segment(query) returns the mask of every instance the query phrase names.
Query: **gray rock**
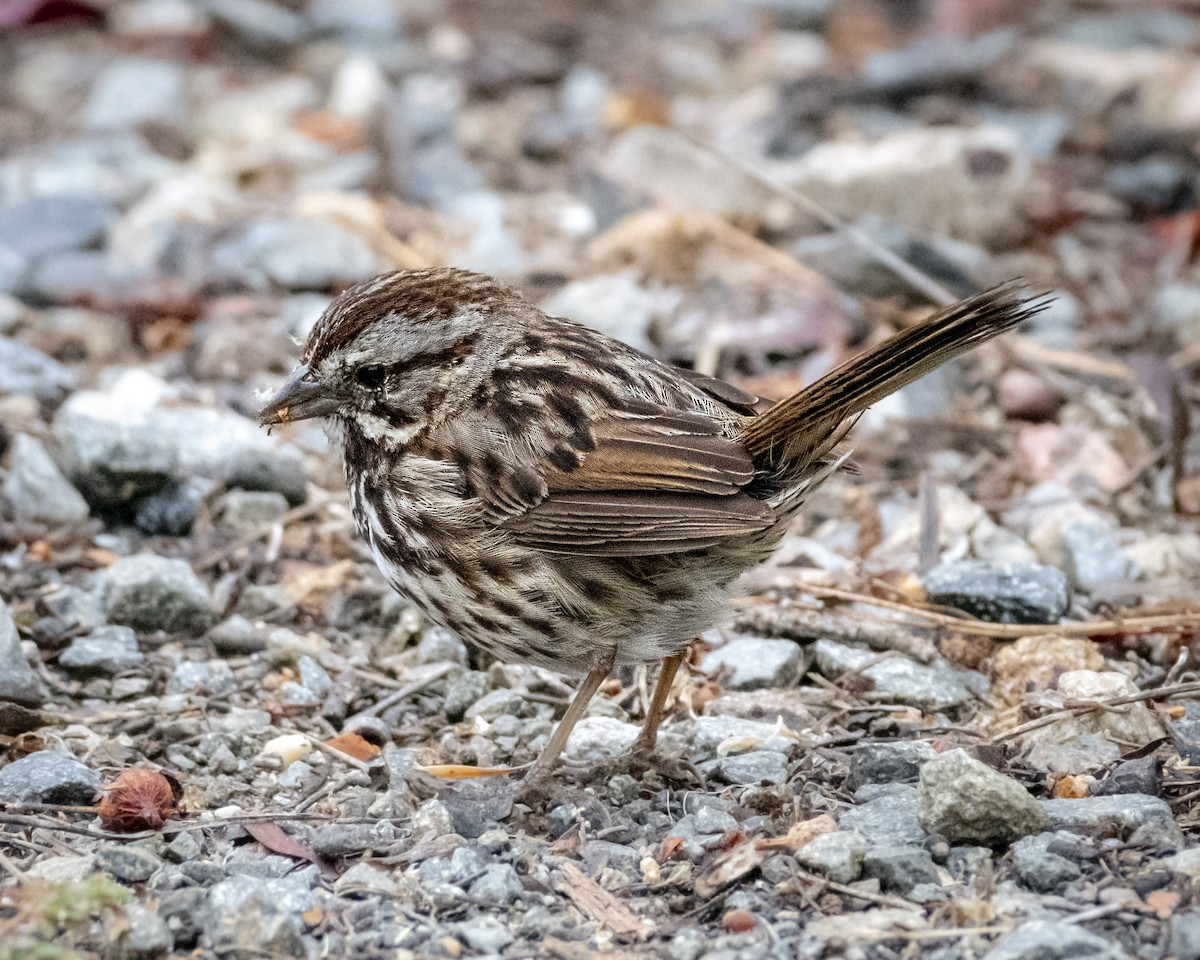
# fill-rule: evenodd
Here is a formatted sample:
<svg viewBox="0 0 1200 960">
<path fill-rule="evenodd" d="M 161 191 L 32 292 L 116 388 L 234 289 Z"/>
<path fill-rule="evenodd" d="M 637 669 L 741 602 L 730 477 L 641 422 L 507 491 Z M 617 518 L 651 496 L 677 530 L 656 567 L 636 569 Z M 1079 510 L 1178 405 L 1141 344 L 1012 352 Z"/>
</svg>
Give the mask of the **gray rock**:
<svg viewBox="0 0 1200 960">
<path fill-rule="evenodd" d="M 95 130 L 130 128 L 150 121 L 175 123 L 186 114 L 184 100 L 184 75 L 181 65 L 172 61 L 127 57 L 116 58 L 96 79 L 83 112 L 83 126 Z"/>
<path fill-rule="evenodd" d="M 1195 170 L 1192 162 L 1162 155 L 1146 157 L 1130 163 L 1117 163 L 1109 166 L 1104 177 L 1104 185 L 1110 193 L 1128 203 L 1141 214 L 1173 214 L 1195 202 Z"/>
<path fill-rule="evenodd" d="M 450 631 L 435 627 L 429 627 L 423 633 L 416 650 L 417 664 L 428 664 L 445 661 L 466 665 L 468 658 L 468 651 L 463 641 Z"/>
<path fill-rule="evenodd" d="M 213 628 L 208 632 L 208 637 L 217 652 L 224 656 L 234 656 L 252 654 L 267 649 L 267 632 L 240 614 L 234 614 Z"/>
<path fill-rule="evenodd" d="M 930 884 L 939 885 L 939 876 L 930 853 L 921 847 L 904 845 L 883 845 L 869 848 L 863 858 L 862 871 L 865 877 L 879 879 L 883 889 L 904 894 L 919 884 Z"/>
<path fill-rule="evenodd" d="M 249 876 L 235 876 L 216 884 L 209 891 L 198 926 L 203 932 L 202 944 L 215 952 L 248 956 L 266 951 L 275 955 L 301 957 L 307 956 L 302 915 L 315 904 L 310 886 L 315 876 L 315 868 L 307 868 L 280 878 L 265 878 Z"/>
<path fill-rule="evenodd" d="M 30 802 L 68 804 L 92 804 L 100 787 L 100 778 L 97 773 L 69 755 L 51 750 L 41 750 L 10 763 L 0 769 L 0 800 L 11 803 Z"/>
<path fill-rule="evenodd" d="M 852 883 L 861 876 L 863 860 L 867 850 L 867 843 L 863 836 L 855 831 L 842 829 L 834 832 L 819 835 L 799 849 L 795 855 L 797 861 L 806 868 L 819 872 L 838 883 Z"/>
<path fill-rule="evenodd" d="M 780 720 L 791 730 L 800 732 L 815 723 L 815 717 L 809 704 L 805 703 L 806 694 L 800 688 L 744 691 L 727 691 L 706 704 L 704 710 L 707 716 L 724 716 L 771 723 Z"/>
<path fill-rule="evenodd" d="M 873 682 L 876 697 L 920 706 L 933 710 L 943 710 L 974 700 L 976 690 L 986 687 L 986 678 L 972 672 L 955 668 L 939 657 L 928 664 L 921 664 L 903 655 L 892 655 L 881 658 L 877 652 L 820 638 L 814 646 L 817 667 L 824 675 L 835 678 L 847 670 L 859 671 Z"/>
<path fill-rule="evenodd" d="M 1013 863 L 1021 880 L 1030 888 L 1041 893 L 1056 893 L 1066 884 L 1082 877 L 1082 870 L 1076 862 L 1050 849 L 1059 836 L 1055 833 L 1042 833 L 1032 836 L 1023 837 L 1014 844 L 1012 849 Z"/>
<path fill-rule="evenodd" d="M 638 726 L 607 716 L 589 716 L 582 719 L 572 731 L 562 756 L 571 763 L 590 763 L 608 759 L 614 759 L 628 753 L 639 731 Z"/>
<path fill-rule="evenodd" d="M 231 490 L 221 496 L 214 505 L 214 516 L 236 532 L 248 534 L 279 520 L 287 511 L 288 503 L 285 497 L 278 492 L 260 491 Z"/>
<path fill-rule="evenodd" d="M 991 846 L 1006 844 L 1020 837 L 1046 830 L 1051 820 L 1039 804 L 1021 785 L 970 756 L 962 749 L 953 749 L 929 761 L 921 768 L 918 795 L 918 814 L 922 826 L 930 832 L 940 834 L 952 843 Z"/>
<path fill-rule="evenodd" d="M 489 674 L 478 671 L 466 671 L 451 680 L 447 686 L 444 709 L 448 719 L 453 722 L 461 721 L 467 709 L 474 703 L 478 701 L 487 693 L 490 686 Z"/>
<path fill-rule="evenodd" d="M 1167 724 L 1175 746 L 1181 756 L 1193 765 L 1200 764 L 1200 704 L 1195 701 L 1187 701 L 1184 705 L 1184 716 Z"/>
<path fill-rule="evenodd" d="M 914 129 L 910 127 L 868 142 L 826 141 L 805 152 L 799 159 L 777 167 L 774 175 L 807 195 L 816 196 L 842 217 L 853 220 L 868 213 L 879 214 L 923 236 L 945 234 L 963 241 L 987 245 L 1011 243 L 1025 231 L 1019 204 L 1032 174 L 1032 161 L 1016 134 L 999 126 L 958 127 L 943 126 Z"/>
<path fill-rule="evenodd" d="M 856 799 L 866 800 L 843 811 L 839 818 L 839 829 L 857 831 L 872 844 L 901 845 L 919 844 L 926 838 L 926 832 L 921 825 L 917 811 L 918 801 L 916 788 L 899 784 L 886 787 L 863 787 L 856 795 Z"/>
<path fill-rule="evenodd" d="M 309 656 L 303 655 L 298 660 L 297 664 L 301 685 L 315 696 L 322 699 L 329 694 L 333 686 L 333 680 L 325 669 Z"/>
<path fill-rule="evenodd" d="M 737 821 L 731 815 L 707 805 L 695 813 L 682 817 L 671 827 L 666 836 L 680 841 L 679 850 L 686 857 L 694 862 L 702 859 L 708 851 L 720 845 L 729 834 L 738 829 Z"/>
<path fill-rule="evenodd" d="M 7 246 L 0 246 L 0 293 L 8 300 L 15 300 L 10 294 L 24 289 L 31 265 L 30 260 L 14 248 Z M 13 325 L 6 322 L 3 329 L 5 333 L 9 332 Z"/>
<path fill-rule="evenodd" d="M 1153 310 L 1161 324 L 1174 328 L 1180 342 L 1193 342 L 1200 339 L 1200 286 L 1187 283 L 1173 283 L 1157 287 L 1153 301 Z"/>
<path fill-rule="evenodd" d="M 785 782 L 788 776 L 788 759 L 786 754 L 771 750 L 756 750 L 750 752 L 716 759 L 701 765 L 702 772 L 720 782 L 735 785 L 749 785 L 763 783 L 779 784 Z"/>
<path fill-rule="evenodd" d="M 1075 799 L 1055 799 L 1039 801 L 1050 819 L 1052 829 L 1084 834 L 1090 836 L 1111 836 L 1114 832 L 1123 839 L 1130 840 L 1134 834 L 1144 831 L 1147 841 L 1153 836 L 1157 842 L 1181 848 L 1183 841 L 1182 835 L 1167 801 L 1157 797 L 1130 794 L 1128 795 L 1098 796 Z"/>
<path fill-rule="evenodd" d="M 923 583 L 930 600 L 935 603 L 959 608 L 981 619 L 999 623 L 1048 624 L 1057 622 L 1066 612 L 1070 599 L 1065 575 L 1055 568 L 1031 563 L 990 563 L 983 561 L 962 560 L 939 565 L 923 576 Z"/>
<path fill-rule="evenodd" d="M 1138 573 L 1136 565 L 1122 550 L 1114 530 L 1106 525 L 1079 522 L 1066 525 L 1062 531 L 1062 541 L 1066 554 L 1066 571 L 1074 587 L 1090 593 L 1108 586 L 1134 579 Z"/>
<path fill-rule="evenodd" d="M 504 924 L 494 917 L 482 915 L 458 924 L 457 929 L 458 935 L 472 948 L 484 954 L 498 954 L 515 939 Z"/>
<path fill-rule="evenodd" d="M 1168 930 L 1166 954 L 1178 960 L 1200 960 L 1200 909 L 1193 908 L 1173 915 L 1168 922 Z"/>
<path fill-rule="evenodd" d="M 199 859 L 203 851 L 203 847 L 200 840 L 193 831 L 184 830 L 176 833 L 174 837 L 163 849 L 165 858 L 175 863 L 184 863 Z"/>
<path fill-rule="evenodd" d="M 111 622 L 126 625 L 142 631 L 161 631 L 199 637 L 212 623 L 214 618 L 206 588 L 185 561 L 146 554 L 140 554 L 120 560 L 105 572 L 101 588 L 101 600 L 106 615 Z"/>
<path fill-rule="evenodd" d="M 75 524 L 87 519 L 89 512 L 88 505 L 82 496 L 64 476 L 53 460 L 37 440 L 25 434 L 19 434 L 14 438 L 10 454 L 10 469 L 3 483 L 2 492 L 10 507 L 14 518 L 20 521 L 34 521 L 57 525 Z"/>
<path fill-rule="evenodd" d="M 851 758 L 846 784 L 847 789 L 853 791 L 865 784 L 914 783 L 918 780 L 922 765 L 938 756 L 932 745 L 926 741 L 915 740 L 878 743 L 861 743 L 855 748 Z"/>
<path fill-rule="evenodd" d="M 1029 763 L 1035 767 L 1048 771 L 1073 773 L 1099 770 L 1108 764 L 1116 761 L 1122 752 L 1105 731 L 1081 730 L 1082 725 L 1072 718 L 1064 721 L 1054 732 L 1055 737 L 1031 737 L 1026 757 Z"/>
<path fill-rule="evenodd" d="M 1015 930 L 999 939 L 984 956 L 982 960 L 1126 960 L 1128 954 L 1115 942 L 1092 933 L 1081 926 L 1063 921 L 1039 920 L 1028 920 Z"/>
<path fill-rule="evenodd" d="M 50 357 L 20 342 L 0 336 L 0 394 L 27 396 L 48 403 L 59 403 L 75 383 L 75 376 L 70 370 Z"/>
<path fill-rule="evenodd" d="M 360 854 L 368 850 L 385 848 L 395 840 L 395 831 L 390 823 L 382 822 L 375 824 L 347 824 L 333 823 L 315 827 L 312 837 L 312 847 L 319 855 L 328 859 L 342 859 Z"/>
<path fill-rule="evenodd" d="M 969 880 L 977 875 L 982 869 L 990 869 L 993 858 L 993 851 L 984 847 L 952 847 L 946 859 L 945 867 L 956 880 Z"/>
<path fill-rule="evenodd" d="M 126 416 L 123 411 L 113 411 L 111 399 L 107 395 L 91 391 L 74 394 L 56 417 L 54 431 L 60 447 L 64 468 L 68 476 L 90 503 L 102 509 L 121 506 L 161 490 L 173 480 L 178 463 L 178 454 L 173 438 L 165 435 L 144 419 Z"/>
<path fill-rule="evenodd" d="M 98 244 L 105 237 L 113 216 L 112 201 L 104 196 L 87 194 L 59 194 L 32 197 L 25 201 L 0 207 L 0 247 L 8 247 L 21 252 L 24 256 L 34 258 L 62 250 L 80 249 Z"/>
<path fill-rule="evenodd" d="M 223 661 L 184 661 L 178 663 L 167 683 L 166 690 L 168 695 L 188 694 L 198 690 L 203 690 L 211 694 L 224 693 L 236 687 L 236 680 L 228 664 Z"/>
<path fill-rule="evenodd" d="M 200 491 L 196 486 L 186 483 L 172 483 L 163 489 L 144 498 L 138 503 L 134 518 L 135 525 L 142 532 L 150 536 L 163 536 L 180 537 L 188 535 L 191 531 L 203 499 Z"/>
<path fill-rule="evenodd" d="M 14 621 L 7 607 L 0 602 L 0 700 L 7 700 L 29 707 L 41 706 L 46 697 L 46 691 L 42 682 L 30 665 L 21 647 L 20 638 Z"/>
<path fill-rule="evenodd" d="M 746 635 L 733 636 L 727 644 L 706 654 L 701 663 L 701 669 L 710 674 L 720 671 L 731 671 L 724 685 L 736 690 L 750 690 L 795 685 L 807 667 L 803 647 L 791 640 L 769 639 Z"/>
<path fill-rule="evenodd" d="M 128 926 L 121 934 L 117 942 L 117 955 L 124 960 L 155 960 L 168 954 L 174 946 L 174 939 L 167 922 L 156 913 L 135 901 L 124 905 L 123 909 Z"/>
<path fill-rule="evenodd" d="M 502 688 L 487 693 L 467 709 L 463 719 L 472 720 L 478 717 L 484 720 L 492 721 L 501 716 L 518 716 L 528 713 L 528 701 L 516 691 L 510 689 Z"/>
<path fill-rule="evenodd" d="M 299 455 L 285 449 L 262 450 L 239 448 L 230 460 L 223 476 L 227 487 L 251 491 L 273 491 L 283 495 L 290 506 L 298 506 L 307 500 L 307 491 L 302 463 Z"/>
<path fill-rule="evenodd" d="M 755 743 L 758 749 L 786 751 L 797 742 L 785 732 L 781 732 L 775 723 L 747 719 L 737 716 L 701 716 L 690 722 L 677 724 L 668 729 L 672 732 L 684 735 L 692 752 L 702 757 L 714 757 L 723 742 L 731 740 Z"/>
<path fill-rule="evenodd" d="M 320 290 L 335 287 L 378 272 L 379 262 L 365 237 L 325 220 L 291 219 L 287 220 L 261 220 L 253 224 L 242 237 L 216 249 L 213 254 L 215 264 L 253 289 L 270 285 L 295 290 Z"/>
<path fill-rule="evenodd" d="M 524 895 L 524 887 L 515 869 L 508 863 L 493 863 L 485 868 L 481 876 L 468 886 L 468 891 L 471 896 L 490 903 L 502 905 L 513 903 Z"/>
<path fill-rule="evenodd" d="M 140 665 L 144 658 L 139 649 L 136 633 L 130 628 L 122 626 L 101 626 L 87 636 L 75 638 L 59 658 L 59 665 L 73 674 L 82 677 L 111 676 Z"/>
<path fill-rule="evenodd" d="M 390 41 L 399 36 L 403 26 L 402 8 L 387 0 L 311 0 L 306 11 L 310 23 L 318 30 L 336 32 L 346 39 L 358 42 L 377 43 Z"/>
<path fill-rule="evenodd" d="M 22 284 L 21 293 L 27 300 L 69 305 L 85 301 L 126 301 L 136 296 L 138 290 L 150 287 L 155 283 L 155 278 L 146 267 L 120 261 L 99 250 L 64 250 L 48 254 L 37 262 Z"/>
<path fill-rule="evenodd" d="M 55 591 L 39 598 L 39 607 L 44 614 L 59 619 L 69 631 L 91 631 L 104 623 L 103 612 L 98 599 L 93 593 L 74 586 L 63 584 Z"/>
<path fill-rule="evenodd" d="M 57 193 L 47 196 L 31 197 L 23 202 L 0 207 L 0 246 L 10 247 L 23 253 L 27 257 L 38 257 L 63 250 L 78 250 L 98 244 L 103 240 L 113 219 L 113 203 L 109 198 L 89 193 Z"/>
<path fill-rule="evenodd" d="M 304 16 L 266 0 L 206 0 L 205 5 L 208 12 L 215 20 L 235 33 L 242 42 L 262 52 L 272 52 L 297 42 L 306 35 L 308 28 Z"/>
<path fill-rule="evenodd" d="M 645 125 L 634 127 L 614 139 L 609 147 L 606 164 L 611 176 L 643 196 L 647 194 L 668 205 L 711 214 L 740 216 L 761 219 L 770 211 L 774 198 L 764 185 L 734 164 L 723 162 L 680 133 L 663 127 Z"/>
<path fill-rule="evenodd" d="M 150 851 L 140 846 L 124 846 L 112 844 L 107 844 L 100 847 L 97 853 L 97 866 L 109 873 L 119 880 L 126 883 L 140 883 L 149 879 L 162 864 L 161 860 Z"/>
</svg>

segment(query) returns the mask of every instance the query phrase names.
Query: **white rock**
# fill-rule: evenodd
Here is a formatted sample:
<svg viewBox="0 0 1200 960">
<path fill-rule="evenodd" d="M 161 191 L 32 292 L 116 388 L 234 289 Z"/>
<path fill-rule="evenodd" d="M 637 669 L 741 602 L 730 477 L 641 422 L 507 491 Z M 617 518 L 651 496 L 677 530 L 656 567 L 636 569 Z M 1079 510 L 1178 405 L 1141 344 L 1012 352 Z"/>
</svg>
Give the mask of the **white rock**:
<svg viewBox="0 0 1200 960">
<path fill-rule="evenodd" d="M 620 757 L 628 752 L 639 731 L 639 727 L 610 717 L 584 717 L 572 730 L 563 753 L 564 760 L 575 763 L 587 763 Z"/>
<path fill-rule="evenodd" d="M 314 749 L 309 739 L 301 733 L 280 735 L 267 742 L 259 753 L 264 756 L 278 756 L 282 761 L 285 769 L 293 763 L 310 752 Z"/>
<path fill-rule="evenodd" d="M 37 440 L 25 434 L 18 434 L 14 439 L 10 455 L 10 470 L 3 482 L 3 493 L 17 520 L 40 521 L 52 524 L 76 524 L 89 516 L 89 508 L 83 497 L 63 475 L 57 465 Z"/>
<path fill-rule="evenodd" d="M 1024 232 L 1019 203 L 1031 180 L 1032 162 L 1013 131 L 993 125 L 965 128 L 947 126 L 897 132 L 870 144 L 830 142 L 819 144 L 798 160 L 776 165 L 773 176 L 811 196 L 821 197 L 822 203 L 851 220 L 873 212 L 922 233 L 946 234 L 969 242 L 994 245 L 1012 241 Z"/>
<path fill-rule="evenodd" d="M 1031 762 L 1056 772 L 1089 773 L 1119 757 L 1123 750 L 1119 743 L 1145 744 L 1164 736 L 1163 728 L 1153 712 L 1143 702 L 1121 705 L 1120 712 L 1103 710 L 1069 716 L 1027 735 L 1024 739 Z M 1075 670 L 1063 673 L 1058 680 L 1058 689 L 1067 700 L 1096 701 L 1138 692 L 1137 687 L 1125 675 L 1111 671 Z"/>
<path fill-rule="evenodd" d="M 771 639 L 753 636 L 736 636 L 723 646 L 705 654 L 700 668 L 710 674 L 724 669 L 730 671 L 726 686 L 734 691 L 793 686 L 798 680 L 806 667 L 805 649 L 794 641 L 783 639 Z"/>
</svg>

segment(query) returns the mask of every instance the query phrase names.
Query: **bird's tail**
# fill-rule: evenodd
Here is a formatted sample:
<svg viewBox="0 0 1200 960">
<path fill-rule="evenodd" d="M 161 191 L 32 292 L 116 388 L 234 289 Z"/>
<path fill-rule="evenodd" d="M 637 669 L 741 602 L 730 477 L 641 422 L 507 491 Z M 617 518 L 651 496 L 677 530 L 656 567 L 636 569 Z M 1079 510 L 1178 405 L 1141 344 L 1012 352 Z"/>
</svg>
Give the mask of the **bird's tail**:
<svg viewBox="0 0 1200 960">
<path fill-rule="evenodd" d="M 1023 283 L 1010 282 L 965 299 L 940 311 L 848 361 L 804 389 L 779 402 L 746 424 L 740 439 L 758 461 L 779 465 L 811 461 L 828 450 L 830 439 L 841 434 L 842 427 L 874 403 L 969 350 L 1017 326 L 1049 305 L 1047 299 L 1022 299 Z"/>
</svg>

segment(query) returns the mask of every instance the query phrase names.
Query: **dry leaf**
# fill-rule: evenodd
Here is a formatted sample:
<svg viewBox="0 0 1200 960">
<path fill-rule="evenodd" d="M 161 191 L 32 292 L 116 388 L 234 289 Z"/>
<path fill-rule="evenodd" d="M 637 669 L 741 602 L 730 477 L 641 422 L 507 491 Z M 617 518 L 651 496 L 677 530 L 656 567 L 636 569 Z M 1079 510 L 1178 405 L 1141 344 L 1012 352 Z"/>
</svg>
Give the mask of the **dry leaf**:
<svg viewBox="0 0 1200 960">
<path fill-rule="evenodd" d="M 333 870 L 312 848 L 288 834 L 275 822 L 250 820 L 243 823 L 244 829 L 259 843 L 272 852 L 296 859 L 302 859 L 317 865 L 325 876 L 332 874 Z"/>
<path fill-rule="evenodd" d="M 368 762 L 376 757 L 380 752 L 380 747 L 371 743 L 355 732 L 343 732 L 325 741 L 326 745 L 342 753 L 364 762 Z"/>
<path fill-rule="evenodd" d="M 700 873 L 695 879 L 695 891 L 701 898 L 711 896 L 728 885 L 735 882 L 759 866 L 768 855 L 767 850 L 759 848 L 755 842 L 748 840 L 743 841 L 721 855 Z"/>
<path fill-rule="evenodd" d="M 521 767 L 479 767 L 467 765 L 451 764 L 421 765 L 418 769 L 434 777 L 442 779 L 470 779 L 509 774 L 519 772 L 525 768 Z"/>
<path fill-rule="evenodd" d="M 674 836 L 667 836 L 663 841 L 663 859 L 665 860 L 670 858 L 681 849 L 684 840 L 680 837 Z"/>
<path fill-rule="evenodd" d="M 762 850 L 773 850 L 786 849 L 797 850 L 804 846 L 816 837 L 837 830 L 837 823 L 829 815 L 821 815 L 806 821 L 802 821 L 793 825 L 785 836 L 778 838 L 764 839 L 756 841 L 756 846 Z"/>
</svg>

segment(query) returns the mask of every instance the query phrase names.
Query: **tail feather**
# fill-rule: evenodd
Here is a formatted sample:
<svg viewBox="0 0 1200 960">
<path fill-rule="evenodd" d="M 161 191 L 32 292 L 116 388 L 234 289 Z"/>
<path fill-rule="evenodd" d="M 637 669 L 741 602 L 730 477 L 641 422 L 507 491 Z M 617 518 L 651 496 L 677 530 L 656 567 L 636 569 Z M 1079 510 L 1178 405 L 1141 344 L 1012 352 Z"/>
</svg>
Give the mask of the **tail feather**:
<svg viewBox="0 0 1200 960">
<path fill-rule="evenodd" d="M 1047 299 L 1022 300 L 1023 283 L 1009 282 L 959 302 L 901 332 L 859 356 L 854 357 L 809 386 L 783 400 L 746 424 L 740 439 L 752 455 L 778 465 L 798 461 L 811 462 L 838 428 L 874 403 L 956 357 L 1024 322 L 1047 306 Z"/>
</svg>

